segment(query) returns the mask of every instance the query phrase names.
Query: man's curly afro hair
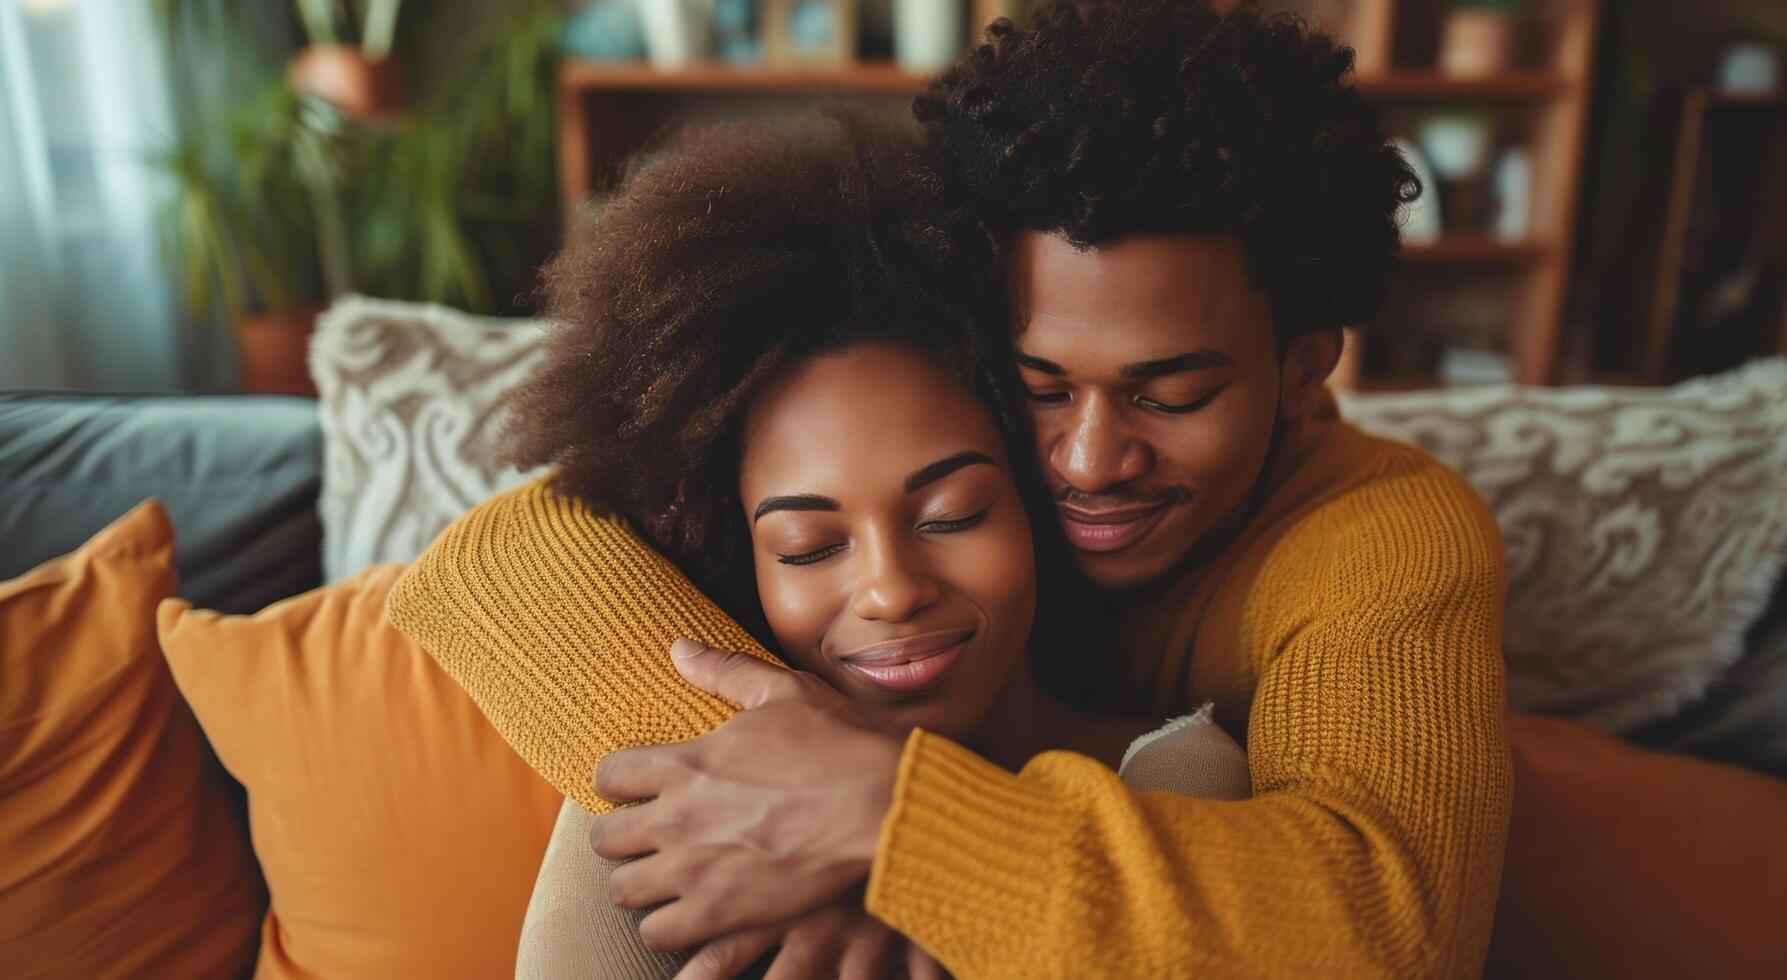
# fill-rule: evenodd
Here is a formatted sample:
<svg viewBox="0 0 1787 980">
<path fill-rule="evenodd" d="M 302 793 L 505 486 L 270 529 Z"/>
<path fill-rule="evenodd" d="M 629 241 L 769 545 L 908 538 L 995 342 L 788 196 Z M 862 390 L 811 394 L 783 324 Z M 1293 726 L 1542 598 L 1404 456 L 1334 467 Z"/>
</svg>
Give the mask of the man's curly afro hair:
<svg viewBox="0 0 1787 980">
<path fill-rule="evenodd" d="M 915 127 L 835 110 L 826 115 L 774 124 L 725 124 L 688 129 L 636 160 L 611 197 L 573 235 L 542 276 L 546 315 L 553 325 L 544 360 L 511 399 L 505 457 L 524 468 L 550 466 L 555 489 L 626 517 L 646 540 L 768 644 L 751 568 L 749 529 L 738 494 L 739 433 L 749 401 L 783 372 L 815 356 L 865 342 L 892 343 L 934 354 L 975 390 L 999 424 L 1034 526 L 1053 518 L 1033 458 L 1020 386 L 1009 352 L 1003 289 L 995 243 L 976 219 L 946 204 Z"/>
<path fill-rule="evenodd" d="M 1020 27 L 1002 18 L 987 29 L 986 40 L 914 101 L 914 114 L 928 127 L 944 174 L 1002 235 L 1027 230 L 1061 234 L 1076 245 L 1093 246 L 1139 233 L 1234 234 L 1243 242 L 1251 281 L 1272 303 L 1278 338 L 1360 324 L 1380 306 L 1399 237 L 1394 213 L 1419 193 L 1419 182 L 1388 142 L 1377 113 L 1351 85 L 1352 51 L 1287 15 L 1261 16 L 1249 6 L 1222 16 L 1205 0 L 1082 0 L 1045 6 Z"/>
</svg>

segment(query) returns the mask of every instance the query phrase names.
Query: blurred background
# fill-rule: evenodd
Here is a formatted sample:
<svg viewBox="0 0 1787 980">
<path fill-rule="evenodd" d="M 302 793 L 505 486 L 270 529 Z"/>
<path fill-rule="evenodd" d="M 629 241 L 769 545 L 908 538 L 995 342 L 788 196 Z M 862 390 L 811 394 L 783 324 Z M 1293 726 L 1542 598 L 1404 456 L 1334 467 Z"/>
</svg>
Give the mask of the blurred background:
<svg viewBox="0 0 1787 980">
<path fill-rule="evenodd" d="M 605 191 L 628 153 L 675 121 L 773 113 L 837 95 L 901 112 L 927 76 L 954 60 L 990 18 L 1022 12 L 1023 0 L 0 0 L 0 388 L 155 391 L 308 391 L 305 345 L 318 313 L 351 294 L 527 319 L 534 270 L 554 249 L 568 214 Z M 1787 348 L 1787 6 L 1779 0 L 1304 0 L 1286 5 L 1357 48 L 1357 85 L 1378 103 L 1429 192 L 1404 215 L 1405 249 L 1386 310 L 1352 349 L 1340 383 L 1369 391 L 1499 382 L 1663 385 Z"/>
<path fill-rule="evenodd" d="M 547 334 L 529 294 L 570 219 L 610 190 L 627 156 L 679 121 L 778 114 L 837 97 L 902 115 L 927 78 L 959 57 L 987 22 L 1037 0 L 0 0 L 0 976 L 490 977 L 514 975 L 523 916 L 561 801 L 426 653 L 383 615 L 397 576 L 473 506 L 538 475 L 506 460 L 509 397 L 539 363 Z M 1366 432 L 1418 445 L 1468 480 L 1494 515 L 1505 547 L 1506 608 L 1498 629 L 1509 703 L 1526 735 L 1488 977 L 1782 976 L 1787 888 L 1787 356 L 1787 121 L 1787 0 L 1265 0 L 1292 9 L 1356 48 L 1356 79 L 1428 190 L 1401 215 L 1405 243 L 1384 311 L 1353 338 L 1336 380 L 1343 415 Z M 569 644 L 600 609 L 580 601 L 635 569 L 565 580 L 547 566 L 527 573 L 556 612 L 531 633 Z M 471 567 L 515 549 L 500 522 L 449 541 Z M 469 591 L 459 579 L 467 615 L 507 632 L 501 601 Z M 1607 734 L 1675 757 L 1629 755 Z M 553 523 L 588 524 L 555 504 Z M 408 833 L 421 811 L 438 833 Z"/>
</svg>

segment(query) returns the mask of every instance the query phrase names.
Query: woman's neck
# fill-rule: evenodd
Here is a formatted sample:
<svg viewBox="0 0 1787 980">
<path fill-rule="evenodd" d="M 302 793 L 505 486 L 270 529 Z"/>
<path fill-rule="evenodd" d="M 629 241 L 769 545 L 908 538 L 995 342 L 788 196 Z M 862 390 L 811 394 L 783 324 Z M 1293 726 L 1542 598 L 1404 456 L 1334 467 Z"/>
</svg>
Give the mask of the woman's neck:
<svg viewBox="0 0 1787 980">
<path fill-rule="evenodd" d="M 1131 741 L 1160 725 L 1161 719 L 1098 715 L 1074 706 L 1043 689 L 1025 659 L 1013 670 L 982 723 L 965 739 L 966 746 L 984 757 L 1014 772 L 1022 768 L 1033 756 L 1045 751 L 1063 749 L 1086 754 L 1115 769 Z"/>
<path fill-rule="evenodd" d="M 1047 747 L 1043 745 L 1050 699 L 1037 682 L 1025 658 L 1014 667 L 979 726 L 966 738 L 965 744 L 975 752 L 1009 770 L 1017 771 L 1033 756 Z"/>
</svg>

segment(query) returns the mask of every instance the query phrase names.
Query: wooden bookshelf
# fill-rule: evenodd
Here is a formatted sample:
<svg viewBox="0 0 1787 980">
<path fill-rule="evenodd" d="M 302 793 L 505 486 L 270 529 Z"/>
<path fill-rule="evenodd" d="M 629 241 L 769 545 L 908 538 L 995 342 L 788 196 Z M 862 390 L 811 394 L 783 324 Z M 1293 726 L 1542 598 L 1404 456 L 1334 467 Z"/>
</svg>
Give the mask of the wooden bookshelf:
<svg viewBox="0 0 1787 980">
<path fill-rule="evenodd" d="M 1693 251 L 1707 252 L 1707 244 L 1692 245 L 1693 228 L 1721 224 L 1716 201 L 1706 192 L 1716 183 L 1727 189 L 1779 181 L 1767 168 L 1780 157 L 1766 152 L 1768 134 L 1787 132 L 1787 99 L 1775 94 L 1759 95 L 1724 93 L 1701 85 L 1684 93 L 1663 226 L 1658 238 L 1639 344 L 1638 376 L 1648 384 L 1659 385 L 1678 380 L 1671 372 L 1671 348 L 1684 328 L 1681 291 Z M 1783 209 L 1776 198 L 1771 209 L 1769 195 L 1752 192 L 1751 200 L 1760 206 L 1753 220 L 1779 228 Z M 1787 304 L 1781 306 L 1773 339 L 1775 351 L 1787 352 Z M 1754 162 L 1732 174 L 1729 160 L 1746 157 Z M 1740 133 L 1752 141 L 1749 147 L 1731 143 Z M 1713 160 L 1703 159 L 1711 151 Z"/>
<path fill-rule="evenodd" d="M 1540 242 L 1505 242 L 1474 234 L 1452 234 L 1430 244 L 1405 245 L 1399 256 L 1405 265 L 1479 266 L 1488 267 L 1528 267 L 1547 260 L 1552 250 Z"/>
<path fill-rule="evenodd" d="M 755 92 L 820 94 L 829 93 L 874 93 L 913 94 L 922 86 L 926 77 L 905 71 L 891 61 L 865 61 L 838 68 L 786 68 L 746 67 L 720 63 L 695 65 L 674 70 L 660 70 L 642 62 L 592 62 L 567 61 L 560 69 L 560 89 L 573 92 L 674 92 L 744 93 Z"/>
<path fill-rule="evenodd" d="M 1379 74 L 1360 74 L 1356 79 L 1357 89 L 1376 99 L 1502 102 L 1540 102 L 1569 95 L 1571 89 L 1570 81 L 1562 75 L 1543 71 L 1515 71 L 1484 78 L 1453 78 L 1431 70 L 1413 69 L 1395 69 Z"/>
<path fill-rule="evenodd" d="M 1441 108 L 1480 107 L 1523 134 L 1533 162 L 1531 240 L 1505 243 L 1477 233 L 1449 233 L 1434 243 L 1405 247 L 1386 310 L 1374 328 L 1414 324 L 1444 332 L 1447 311 L 1477 304 L 1487 289 L 1505 310 L 1495 338 L 1512 360 L 1516 381 L 1541 384 L 1556 381 L 1561 315 L 1572 249 L 1597 0 L 1557 0 L 1540 5 L 1546 20 L 1544 54 L 1480 79 L 1448 76 L 1408 54 L 1407 38 L 1450 6 L 1441 0 L 1270 0 L 1266 5 L 1289 7 L 1340 37 L 1355 48 L 1355 85 L 1384 108 L 1391 123 Z M 559 158 L 562 201 L 569 213 L 610 185 L 622 161 L 674 120 L 754 114 L 826 97 L 878 103 L 898 113 L 927 80 L 888 61 L 867 60 L 836 68 L 780 69 L 702 63 L 667 72 L 642 63 L 598 63 L 568 60 L 559 76 Z M 1404 374 L 1376 383 L 1361 363 L 1361 349 L 1377 342 L 1368 330 L 1363 341 L 1350 343 L 1340 379 L 1355 378 L 1362 388 L 1407 387 L 1433 381 Z"/>
<path fill-rule="evenodd" d="M 598 62 L 569 60 L 561 68 L 560 86 L 579 91 L 824 92 L 913 93 L 927 81 L 929 77 L 906 71 L 890 60 L 869 60 L 837 68 L 769 68 L 710 63 L 669 70 L 657 69 L 644 62 Z M 1512 72 L 1494 77 L 1457 79 L 1426 70 L 1397 70 L 1381 74 L 1356 76 L 1357 89 L 1377 99 L 1462 100 L 1525 102 L 1541 101 L 1567 94 L 1570 85 L 1562 76 L 1544 72 Z"/>
<path fill-rule="evenodd" d="M 669 124 L 681 119 L 767 112 L 825 98 L 883 102 L 890 111 L 898 111 L 924 84 L 926 77 L 903 70 L 890 60 L 868 60 L 837 67 L 770 68 L 713 63 L 698 64 L 664 71 L 642 62 L 593 62 L 568 59 L 560 65 L 558 84 L 558 150 L 561 199 L 568 215 L 610 185 L 623 161 Z"/>
<path fill-rule="evenodd" d="M 1497 347 L 1511 358 L 1513 379 L 1530 385 L 1558 382 L 1561 325 L 1572 252 L 1599 0 L 1558 0 L 1526 5 L 1531 18 L 1509 70 L 1482 78 L 1454 78 L 1434 68 L 1439 26 L 1451 4 L 1442 0 L 1267 0 L 1267 5 L 1296 11 L 1354 46 L 1358 86 L 1383 108 L 1393 130 L 1427 112 L 1465 107 L 1493 115 L 1498 130 L 1518 134 L 1533 160 L 1528 241 L 1502 242 L 1477 233 L 1450 231 L 1433 244 L 1405 246 L 1383 315 L 1348 346 L 1347 363 L 1339 374 L 1364 390 L 1401 390 L 1423 382 L 1400 371 L 1375 379 L 1367 368 L 1371 348 L 1384 334 L 1424 332 L 1430 342 L 1443 343 L 1449 317 L 1491 307 L 1497 314 L 1491 332 Z M 1472 321 L 1467 330 L 1479 339 L 1484 325 Z"/>
</svg>

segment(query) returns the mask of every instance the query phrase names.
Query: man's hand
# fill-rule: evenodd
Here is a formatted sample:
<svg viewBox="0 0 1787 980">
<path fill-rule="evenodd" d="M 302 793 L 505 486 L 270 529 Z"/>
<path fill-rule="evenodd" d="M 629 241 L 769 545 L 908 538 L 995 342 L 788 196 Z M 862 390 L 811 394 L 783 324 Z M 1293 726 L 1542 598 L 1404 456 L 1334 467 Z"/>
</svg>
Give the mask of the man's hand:
<svg viewBox="0 0 1787 980">
<path fill-rule="evenodd" d="M 751 927 L 782 922 L 825 905 L 868 877 L 883 816 L 889 808 L 903 743 L 873 726 L 847 699 L 812 676 L 776 667 L 747 656 L 678 640 L 671 653 L 678 670 L 691 682 L 746 709 L 711 733 L 688 742 L 618 751 L 601 762 L 595 780 L 596 793 L 613 802 L 650 801 L 597 818 L 590 837 L 597 854 L 616 861 L 646 855 L 615 870 L 609 880 L 615 904 L 634 909 L 668 901 L 641 922 L 640 935 L 649 947 L 666 950 L 686 948 Z"/>
<path fill-rule="evenodd" d="M 699 949 L 674 980 L 731 980 L 775 946 L 780 945 L 765 980 L 802 980 L 809 977 L 840 978 L 844 980 L 882 980 L 889 977 L 906 977 L 915 980 L 942 980 L 944 973 L 934 959 L 864 911 L 860 889 L 854 889 L 845 896 L 799 916 L 790 922 L 754 927 L 716 939 Z"/>
</svg>

